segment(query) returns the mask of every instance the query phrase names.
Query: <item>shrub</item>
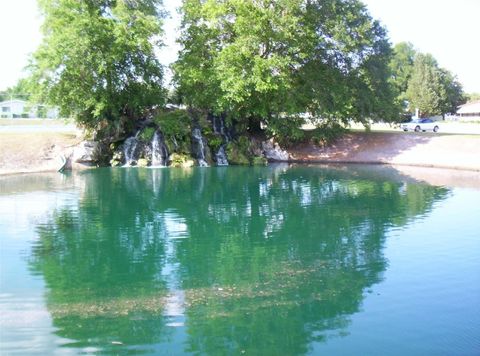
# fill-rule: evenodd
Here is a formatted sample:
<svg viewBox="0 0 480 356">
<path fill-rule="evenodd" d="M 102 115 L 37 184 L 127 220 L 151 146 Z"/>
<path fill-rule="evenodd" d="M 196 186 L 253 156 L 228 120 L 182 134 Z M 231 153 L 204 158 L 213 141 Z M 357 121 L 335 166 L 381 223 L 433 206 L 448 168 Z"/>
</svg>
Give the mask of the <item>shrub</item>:
<svg viewBox="0 0 480 356">
<path fill-rule="evenodd" d="M 311 142 L 317 145 L 324 146 L 328 145 L 332 143 L 337 139 L 346 133 L 346 129 L 337 122 L 326 121 L 316 126 L 318 127 L 310 133 L 310 138 Z"/>
<path fill-rule="evenodd" d="M 188 114 L 185 110 L 176 110 L 172 111 L 160 112 L 154 117 L 154 122 L 159 126 L 164 136 L 166 144 L 170 152 L 176 152 L 189 153 L 191 145 L 191 120 Z"/>
<path fill-rule="evenodd" d="M 301 129 L 302 124 L 304 123 L 304 119 L 300 117 L 289 117 L 287 118 L 278 118 L 274 120 L 269 121 L 265 130 L 268 137 L 274 137 L 277 142 L 283 147 L 287 147 L 299 142 L 303 141 L 305 138 L 305 131 Z"/>
<path fill-rule="evenodd" d="M 139 139 L 145 142 L 149 142 L 152 140 L 155 133 L 156 129 L 152 127 L 145 127 L 139 135 Z"/>
</svg>

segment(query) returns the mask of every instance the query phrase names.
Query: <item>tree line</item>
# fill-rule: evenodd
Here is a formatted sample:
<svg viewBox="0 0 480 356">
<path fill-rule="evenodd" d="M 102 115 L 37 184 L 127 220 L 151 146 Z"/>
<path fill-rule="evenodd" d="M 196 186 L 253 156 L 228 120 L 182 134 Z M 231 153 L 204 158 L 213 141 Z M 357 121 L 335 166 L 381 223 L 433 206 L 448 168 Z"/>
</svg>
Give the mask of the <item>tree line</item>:
<svg viewBox="0 0 480 356">
<path fill-rule="evenodd" d="M 98 131 L 113 127 L 131 127 L 131 123 L 172 102 L 185 105 L 192 116 L 220 115 L 241 129 L 253 131 L 267 127 L 271 135 L 291 137 L 306 119 L 322 128 L 350 122 L 399 121 L 405 111 L 419 108 L 422 115 L 435 115 L 453 111 L 463 99 L 462 87 L 454 75 L 439 66 L 431 55 L 416 52 L 411 44 L 402 43 L 392 48 L 385 29 L 370 16 L 365 5 L 360 0 L 183 0 L 181 8 L 182 19 L 179 40 L 181 47 L 177 61 L 173 65 L 173 90 L 166 90 L 164 69 L 156 55 L 156 50 L 162 46 L 164 12 L 160 0 L 37 0 L 44 18 L 42 43 L 31 59 L 29 83 L 37 101 L 58 106 L 63 116 L 72 117 L 83 127 Z"/>
</svg>

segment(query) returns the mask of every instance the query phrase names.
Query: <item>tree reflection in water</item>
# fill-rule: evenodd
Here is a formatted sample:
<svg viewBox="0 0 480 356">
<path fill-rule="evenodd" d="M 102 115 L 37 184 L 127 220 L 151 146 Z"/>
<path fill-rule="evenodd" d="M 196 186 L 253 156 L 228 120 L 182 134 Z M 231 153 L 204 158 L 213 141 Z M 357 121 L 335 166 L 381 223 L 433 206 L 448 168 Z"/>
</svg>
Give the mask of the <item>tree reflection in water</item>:
<svg viewBox="0 0 480 356">
<path fill-rule="evenodd" d="M 47 302 L 59 335 L 72 340 L 72 347 L 97 347 L 103 352 L 116 352 L 121 348 L 128 348 L 132 352 L 151 352 L 155 345 L 168 345 L 176 352 L 224 353 L 251 352 L 261 354 L 299 354 L 308 352 L 311 342 L 325 340 L 329 335 L 348 332 L 349 316 L 359 311 L 365 292 L 381 279 L 388 264 L 382 253 L 386 233 L 428 213 L 433 203 L 446 197 L 447 189 L 389 179 L 359 168 L 339 169 L 299 166 L 273 166 L 255 168 L 235 167 L 183 170 L 169 169 L 100 169 L 82 174 L 84 189 L 79 204 L 52 212 L 49 220 L 38 226 L 39 241 L 33 248 L 31 262 L 32 270 L 42 275 L 48 287 Z M 172 337 L 174 332 L 183 334 L 183 341 Z M 111 344 L 118 339 L 123 345 Z"/>
</svg>

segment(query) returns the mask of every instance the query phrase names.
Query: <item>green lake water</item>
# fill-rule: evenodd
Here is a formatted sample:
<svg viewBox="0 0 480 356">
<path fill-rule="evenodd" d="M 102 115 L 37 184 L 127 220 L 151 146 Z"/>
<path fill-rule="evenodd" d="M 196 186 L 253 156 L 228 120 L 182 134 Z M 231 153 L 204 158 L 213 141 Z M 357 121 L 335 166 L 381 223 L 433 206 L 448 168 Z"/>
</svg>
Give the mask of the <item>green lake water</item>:
<svg viewBox="0 0 480 356">
<path fill-rule="evenodd" d="M 124 355 L 131 354 L 176 355 L 183 354 L 244 355 L 480 355 L 480 188 L 437 187 L 398 174 L 393 168 L 361 165 L 336 167 L 275 165 L 267 167 L 231 167 L 180 169 L 99 169 L 72 174 L 32 174 L 0 178 L 0 355 L 101 354 Z"/>
</svg>

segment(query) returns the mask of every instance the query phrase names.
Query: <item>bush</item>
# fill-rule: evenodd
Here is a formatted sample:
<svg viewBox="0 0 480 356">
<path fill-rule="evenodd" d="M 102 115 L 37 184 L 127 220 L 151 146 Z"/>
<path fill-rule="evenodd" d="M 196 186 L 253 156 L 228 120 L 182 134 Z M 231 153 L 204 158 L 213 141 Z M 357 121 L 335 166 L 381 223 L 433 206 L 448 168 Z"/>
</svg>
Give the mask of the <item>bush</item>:
<svg viewBox="0 0 480 356">
<path fill-rule="evenodd" d="M 300 128 L 304 124 L 304 119 L 300 117 L 289 117 L 287 118 L 279 118 L 269 121 L 265 130 L 268 137 L 272 137 L 283 147 L 287 147 L 299 142 L 302 142 L 305 138 L 305 131 Z"/>
<path fill-rule="evenodd" d="M 320 124 L 309 134 L 311 142 L 317 145 L 324 146 L 329 145 L 337 139 L 346 133 L 347 129 L 346 129 L 337 122 L 328 121 Z"/>
<path fill-rule="evenodd" d="M 207 143 L 212 152 L 217 152 L 220 147 L 224 142 L 222 136 L 214 133 L 210 130 L 203 133 L 204 136 L 207 141 Z"/>
<path fill-rule="evenodd" d="M 145 127 L 139 135 L 139 138 L 141 141 L 148 142 L 152 141 L 153 137 L 155 133 L 156 129 L 152 127 Z"/>
<path fill-rule="evenodd" d="M 191 146 L 191 131 L 192 123 L 188 113 L 184 110 L 176 110 L 172 111 L 160 112 L 154 117 L 154 121 L 160 128 L 164 136 L 166 145 L 167 145 L 169 152 L 174 152 L 189 153 Z"/>
<path fill-rule="evenodd" d="M 249 165 L 253 164 L 254 157 L 252 151 L 251 142 L 249 138 L 245 136 L 240 136 L 235 140 L 228 143 L 226 150 L 227 156 L 230 164 L 235 165 Z"/>
<path fill-rule="evenodd" d="M 175 153 L 170 156 L 170 166 L 173 167 L 184 167 L 182 168 L 190 167 L 194 165 L 194 161 L 189 155 Z"/>
</svg>

